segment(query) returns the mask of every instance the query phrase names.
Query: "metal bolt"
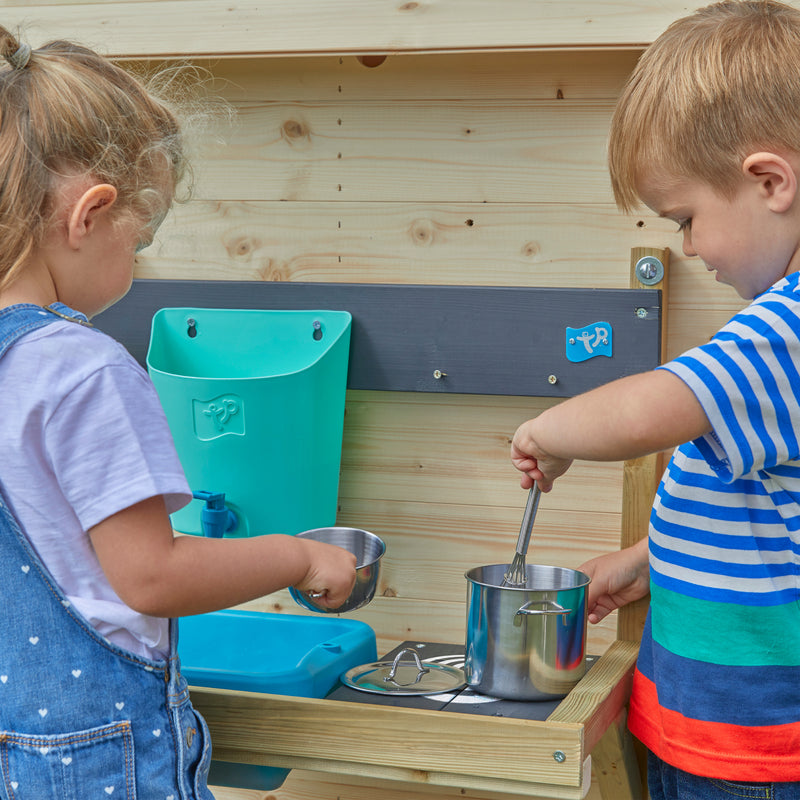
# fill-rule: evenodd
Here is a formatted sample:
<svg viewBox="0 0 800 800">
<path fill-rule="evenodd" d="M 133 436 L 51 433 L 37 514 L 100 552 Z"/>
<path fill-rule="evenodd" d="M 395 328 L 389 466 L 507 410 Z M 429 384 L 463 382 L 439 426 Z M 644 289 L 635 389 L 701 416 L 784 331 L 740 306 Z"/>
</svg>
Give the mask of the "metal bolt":
<svg viewBox="0 0 800 800">
<path fill-rule="evenodd" d="M 663 264 L 659 259 L 654 256 L 645 256 L 637 261 L 635 268 L 635 273 L 639 281 L 646 285 L 653 285 L 660 282 L 664 277 L 665 272 Z"/>
<path fill-rule="evenodd" d="M 576 343 L 576 339 L 573 337 L 571 337 L 568 341 L 570 345 L 575 345 Z"/>
<path fill-rule="evenodd" d="M 553 759 L 558 763 L 564 763 L 566 760 L 566 754 L 562 751 L 558 750 L 553 753 Z"/>
<path fill-rule="evenodd" d="M 552 374 L 550 375 L 549 375 L 547 379 L 549 384 L 551 385 L 555 385 L 558 381 L 558 379 L 556 375 Z"/>
<path fill-rule="evenodd" d="M 438 380 L 439 380 L 447 376 L 447 373 L 440 371 L 442 370 L 436 369 L 433 373 L 433 377 Z"/>
<path fill-rule="evenodd" d="M 637 318 L 644 319 L 648 317 L 648 310 L 642 307 L 638 307 L 635 311 Z"/>
</svg>

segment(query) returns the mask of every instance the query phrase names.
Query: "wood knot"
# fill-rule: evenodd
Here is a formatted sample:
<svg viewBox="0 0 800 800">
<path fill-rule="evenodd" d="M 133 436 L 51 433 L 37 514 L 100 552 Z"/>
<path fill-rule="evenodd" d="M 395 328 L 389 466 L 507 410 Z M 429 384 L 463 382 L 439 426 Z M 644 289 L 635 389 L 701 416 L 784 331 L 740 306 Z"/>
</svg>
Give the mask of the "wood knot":
<svg viewBox="0 0 800 800">
<path fill-rule="evenodd" d="M 523 245 L 522 250 L 522 255 L 526 257 L 532 258 L 537 256 L 540 252 L 541 248 L 539 243 L 535 241 L 529 241 Z"/>
<path fill-rule="evenodd" d="M 286 265 L 279 261 L 269 258 L 265 258 L 262 265 L 258 271 L 259 278 L 265 282 L 282 282 L 287 280 L 287 274 Z"/>
<path fill-rule="evenodd" d="M 281 134 L 284 139 L 291 144 L 295 144 L 306 140 L 310 140 L 311 132 L 309 127 L 304 121 L 293 119 L 289 119 L 283 123 L 281 130 Z"/>
<path fill-rule="evenodd" d="M 245 235 L 236 237 L 225 243 L 226 249 L 230 257 L 240 261 L 249 261 L 254 251 L 257 250 L 261 243 L 256 239 Z"/>
<path fill-rule="evenodd" d="M 410 233 L 413 243 L 419 246 L 429 246 L 434 242 L 435 236 L 435 228 L 433 224 L 430 220 L 422 219 L 413 221 L 410 227 Z"/>
<path fill-rule="evenodd" d="M 382 596 L 387 597 L 397 597 L 397 591 L 390 587 L 388 587 L 383 590 L 382 595 Z"/>
<path fill-rule="evenodd" d="M 409 1 L 402 4 L 399 8 L 400 12 L 409 11 L 413 11 L 420 7 L 420 2 Z"/>
</svg>

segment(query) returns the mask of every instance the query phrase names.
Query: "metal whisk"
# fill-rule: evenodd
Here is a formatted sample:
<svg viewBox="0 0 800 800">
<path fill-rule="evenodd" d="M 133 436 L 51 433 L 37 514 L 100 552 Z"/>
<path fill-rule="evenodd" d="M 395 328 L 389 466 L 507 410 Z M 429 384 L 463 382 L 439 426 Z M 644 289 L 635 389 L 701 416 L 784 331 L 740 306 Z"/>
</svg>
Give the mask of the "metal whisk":
<svg viewBox="0 0 800 800">
<path fill-rule="evenodd" d="M 527 582 L 527 574 L 525 561 L 532 529 L 538 506 L 541 492 L 538 485 L 535 481 L 529 492 L 514 556 L 508 571 L 504 575 L 503 586 L 525 586 Z"/>
</svg>

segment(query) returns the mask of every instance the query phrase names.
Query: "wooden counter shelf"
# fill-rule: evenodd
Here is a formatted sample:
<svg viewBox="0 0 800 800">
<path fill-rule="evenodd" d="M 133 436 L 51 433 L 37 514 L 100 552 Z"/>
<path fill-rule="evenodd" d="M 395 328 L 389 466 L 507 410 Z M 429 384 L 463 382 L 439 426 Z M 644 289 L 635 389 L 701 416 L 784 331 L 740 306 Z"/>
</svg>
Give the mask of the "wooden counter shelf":
<svg viewBox="0 0 800 800">
<path fill-rule="evenodd" d="M 618 754 L 626 751 L 603 741 L 604 737 L 619 738 L 638 647 L 634 642 L 616 641 L 544 722 L 345 702 L 193 687 L 192 702 L 210 726 L 215 756 L 221 760 L 383 779 L 408 784 L 460 788 L 529 796 L 580 799 L 586 792 L 590 775 L 584 766 L 587 756 L 594 752 L 595 768 L 620 776 L 612 798 L 636 797 L 629 786 L 638 784 L 638 774 L 631 781 Z"/>
</svg>

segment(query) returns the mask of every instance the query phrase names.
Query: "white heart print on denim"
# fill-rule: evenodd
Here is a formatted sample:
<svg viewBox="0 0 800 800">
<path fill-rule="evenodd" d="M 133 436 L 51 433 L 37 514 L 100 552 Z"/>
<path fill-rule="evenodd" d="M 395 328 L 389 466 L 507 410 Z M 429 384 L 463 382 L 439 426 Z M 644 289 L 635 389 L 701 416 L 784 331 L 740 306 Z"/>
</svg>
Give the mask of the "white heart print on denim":
<svg viewBox="0 0 800 800">
<path fill-rule="evenodd" d="M 5 605 L 15 612 L 0 615 L 0 796 L 13 796 L 14 800 L 41 800 L 58 797 L 122 800 L 214 800 L 205 783 L 210 753 L 206 727 L 192 709 L 185 680 L 180 674 L 177 657 L 177 626 L 171 624 L 169 660 L 157 661 L 146 660 L 107 642 L 75 609 L 53 579 L 14 518 L 3 495 L 2 466 L 0 462 L 0 583 L 3 587 Z M 24 304 L 0 309 L 0 359 L 19 336 L 56 320 L 54 337 L 70 324 L 39 307 Z M 188 747 L 182 731 L 189 725 L 201 732 Z M 65 305 L 56 304 L 59 313 L 75 316 Z M 89 335 L 103 337 L 101 332 L 88 330 Z"/>
</svg>

